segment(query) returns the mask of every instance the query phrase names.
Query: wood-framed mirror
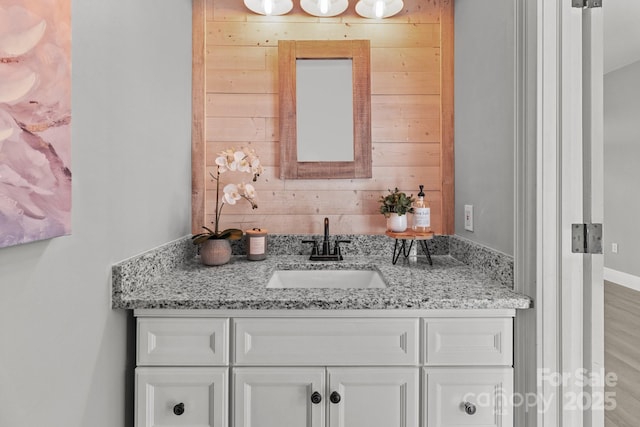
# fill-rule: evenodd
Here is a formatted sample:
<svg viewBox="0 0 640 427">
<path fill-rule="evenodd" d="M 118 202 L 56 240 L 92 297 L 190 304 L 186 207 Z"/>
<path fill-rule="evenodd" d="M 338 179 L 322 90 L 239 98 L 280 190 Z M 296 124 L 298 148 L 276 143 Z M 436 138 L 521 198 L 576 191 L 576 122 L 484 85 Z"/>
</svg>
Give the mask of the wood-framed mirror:
<svg viewBox="0 0 640 427">
<path fill-rule="evenodd" d="M 312 41 L 280 40 L 278 44 L 280 129 L 281 179 L 347 179 L 372 177 L 370 45 L 369 40 Z M 345 76 L 345 70 L 352 73 L 344 79 L 351 87 L 351 92 L 342 97 L 336 91 L 344 91 L 344 82 L 338 83 L 336 77 L 316 80 L 317 73 L 329 73 L 333 76 Z M 333 105 L 314 99 L 297 99 L 321 93 L 328 95 L 322 98 L 332 98 Z M 325 152 L 313 154 L 318 145 L 326 146 Z M 335 102 L 351 102 L 352 105 L 336 105 Z M 338 145 L 340 149 L 330 148 L 330 142 Z M 311 150 L 303 148 L 303 144 L 312 145 Z M 303 67 L 306 77 L 301 80 Z M 337 153 L 338 157 L 330 158 L 332 153 Z M 339 133 L 340 128 L 345 132 Z"/>
</svg>

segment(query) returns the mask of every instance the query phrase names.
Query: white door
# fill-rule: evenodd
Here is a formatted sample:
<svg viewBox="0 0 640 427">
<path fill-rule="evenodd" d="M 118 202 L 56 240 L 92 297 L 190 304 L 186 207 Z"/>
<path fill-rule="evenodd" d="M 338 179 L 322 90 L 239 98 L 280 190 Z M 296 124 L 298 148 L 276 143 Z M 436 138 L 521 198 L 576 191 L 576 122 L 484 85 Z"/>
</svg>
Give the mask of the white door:
<svg viewBox="0 0 640 427">
<path fill-rule="evenodd" d="M 329 427 L 418 427 L 418 368 L 401 367 L 397 368 L 357 368 L 327 368 L 328 378 L 327 399 Z"/>
<path fill-rule="evenodd" d="M 135 382 L 136 395 L 135 408 L 135 427 L 181 426 L 188 427 L 226 427 L 228 423 L 227 411 L 228 401 L 227 368 L 219 367 L 140 367 L 136 369 Z"/>
<path fill-rule="evenodd" d="M 325 368 L 282 368 L 270 367 L 266 368 L 252 367 L 245 368 L 233 368 L 233 419 L 232 426 L 237 427 L 325 427 Z"/>
<path fill-rule="evenodd" d="M 585 375 L 600 375 L 603 364 L 603 311 L 602 254 L 586 255 L 572 252 L 572 224 L 589 223 L 602 223 L 603 199 L 602 191 L 603 169 L 602 142 L 602 8 L 575 7 L 576 0 L 538 0 L 537 10 L 538 72 L 538 105 L 537 228 L 537 340 L 538 400 L 545 404 L 538 407 L 537 426 L 560 427 L 603 426 L 602 410 L 593 404 L 602 398 L 601 390 L 585 385 Z"/>
</svg>

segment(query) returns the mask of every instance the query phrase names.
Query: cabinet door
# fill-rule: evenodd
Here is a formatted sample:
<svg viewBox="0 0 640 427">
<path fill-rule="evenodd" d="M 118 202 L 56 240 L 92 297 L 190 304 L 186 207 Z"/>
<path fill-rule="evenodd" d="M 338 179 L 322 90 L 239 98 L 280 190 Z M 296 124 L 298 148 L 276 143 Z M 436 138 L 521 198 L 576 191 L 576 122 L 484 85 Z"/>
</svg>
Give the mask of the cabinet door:
<svg viewBox="0 0 640 427">
<path fill-rule="evenodd" d="M 325 421 L 325 368 L 269 368 L 247 367 L 248 368 L 233 368 L 233 385 L 234 389 L 233 410 L 233 426 L 238 427 L 324 427 Z"/>
<path fill-rule="evenodd" d="M 383 368 L 357 368 L 328 368 L 328 376 L 327 403 L 330 423 L 329 427 L 418 427 L 418 391 L 419 377 L 418 368 L 401 367 Z"/>
<path fill-rule="evenodd" d="M 456 427 L 460 426 L 505 427 L 513 427 L 512 395 L 513 391 L 513 368 L 465 368 L 425 368 L 425 374 L 424 385 L 427 396 L 423 400 L 426 427 Z"/>
<path fill-rule="evenodd" d="M 190 368 L 150 367 L 152 368 L 136 368 L 136 390 L 135 417 L 136 427 L 182 426 L 213 427 L 226 427 L 228 422 L 228 368 Z"/>
</svg>

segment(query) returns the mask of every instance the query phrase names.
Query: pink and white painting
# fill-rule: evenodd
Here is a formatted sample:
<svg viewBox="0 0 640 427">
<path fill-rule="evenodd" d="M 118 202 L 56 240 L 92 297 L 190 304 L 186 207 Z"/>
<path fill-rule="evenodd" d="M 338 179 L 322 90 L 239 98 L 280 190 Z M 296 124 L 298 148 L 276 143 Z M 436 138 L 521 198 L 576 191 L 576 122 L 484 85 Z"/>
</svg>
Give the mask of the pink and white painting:
<svg viewBox="0 0 640 427">
<path fill-rule="evenodd" d="M 0 247 L 8 246 L 70 234 L 71 226 L 71 0 L 1 0 L 0 5 Z"/>
</svg>

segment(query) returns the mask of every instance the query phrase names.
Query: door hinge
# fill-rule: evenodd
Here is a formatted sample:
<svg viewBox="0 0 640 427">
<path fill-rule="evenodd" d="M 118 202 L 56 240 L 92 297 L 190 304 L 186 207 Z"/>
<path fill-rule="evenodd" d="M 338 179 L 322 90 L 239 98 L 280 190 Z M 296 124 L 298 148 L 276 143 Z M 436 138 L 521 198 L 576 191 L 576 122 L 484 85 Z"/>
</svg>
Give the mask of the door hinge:
<svg viewBox="0 0 640 427">
<path fill-rule="evenodd" d="M 589 8 L 587 9 L 603 7 L 602 6 L 602 0 L 572 0 L 572 7 L 577 8 Z"/>
<path fill-rule="evenodd" d="M 572 224 L 572 253 L 602 254 L 602 224 Z"/>
</svg>

